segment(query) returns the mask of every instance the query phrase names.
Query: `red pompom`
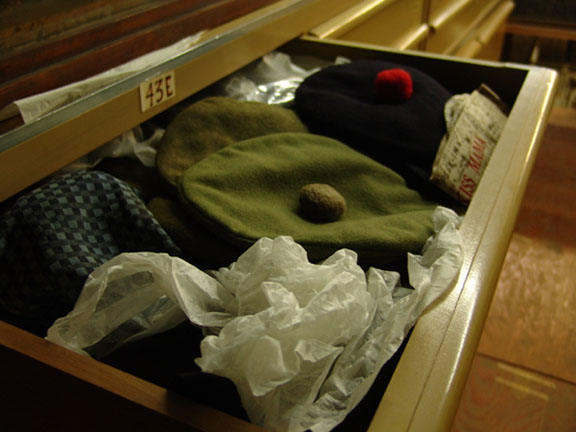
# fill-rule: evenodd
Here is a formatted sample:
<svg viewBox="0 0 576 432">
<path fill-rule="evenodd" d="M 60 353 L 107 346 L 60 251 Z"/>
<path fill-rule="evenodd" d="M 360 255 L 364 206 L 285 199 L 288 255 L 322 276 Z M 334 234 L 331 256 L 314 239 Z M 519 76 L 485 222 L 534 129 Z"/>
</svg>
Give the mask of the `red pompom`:
<svg viewBox="0 0 576 432">
<path fill-rule="evenodd" d="M 405 101 L 409 99 L 413 92 L 413 85 L 411 75 L 406 71 L 402 69 L 387 69 L 379 72 L 375 81 L 375 92 L 377 101 L 381 103 L 392 103 L 397 104 Z"/>
</svg>

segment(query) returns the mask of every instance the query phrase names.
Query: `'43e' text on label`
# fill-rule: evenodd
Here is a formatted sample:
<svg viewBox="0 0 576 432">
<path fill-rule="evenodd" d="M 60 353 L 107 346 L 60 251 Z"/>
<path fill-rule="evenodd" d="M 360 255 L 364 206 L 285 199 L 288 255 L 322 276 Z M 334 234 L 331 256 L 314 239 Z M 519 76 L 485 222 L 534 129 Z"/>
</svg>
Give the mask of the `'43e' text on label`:
<svg viewBox="0 0 576 432">
<path fill-rule="evenodd" d="M 140 84 L 140 99 L 141 111 L 144 112 L 157 105 L 158 105 L 175 96 L 176 92 L 175 78 L 174 71 L 170 71 L 155 77 Z"/>
</svg>

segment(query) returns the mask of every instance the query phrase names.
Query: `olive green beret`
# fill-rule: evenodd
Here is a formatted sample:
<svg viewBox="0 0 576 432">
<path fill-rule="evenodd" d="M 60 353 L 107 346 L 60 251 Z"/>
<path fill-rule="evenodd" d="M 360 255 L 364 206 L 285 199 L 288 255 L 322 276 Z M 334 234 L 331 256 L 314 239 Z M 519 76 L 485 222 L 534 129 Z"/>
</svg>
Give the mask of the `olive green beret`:
<svg viewBox="0 0 576 432">
<path fill-rule="evenodd" d="M 307 129 L 294 112 L 284 107 L 257 102 L 241 101 L 223 97 L 209 97 L 193 104 L 178 114 L 168 126 L 157 150 L 156 162 L 158 171 L 165 180 L 172 185 L 176 185 L 180 177 L 190 166 L 216 151 L 236 142 L 269 134 L 281 132 L 307 132 Z"/>
<path fill-rule="evenodd" d="M 338 249 L 347 248 L 357 251 L 360 264 L 382 265 L 405 257 L 407 252 L 420 253 L 425 241 L 432 233 L 432 214 L 437 204 L 423 200 L 417 192 L 408 188 L 403 178 L 388 168 L 334 139 L 307 133 L 280 133 L 242 141 L 212 154 L 188 169 L 182 177 L 179 187 L 179 198 L 189 218 L 187 225 L 194 227 L 202 226 L 214 234 L 215 243 L 205 247 L 218 248 L 217 242 L 237 247 L 239 251 L 245 250 L 261 237 L 291 236 L 306 249 L 312 261 L 326 258 Z M 310 216 L 310 211 L 302 212 L 300 198 L 301 188 L 310 184 L 330 186 L 329 196 L 338 195 L 345 201 L 345 211 L 333 222 L 321 222 Z"/>
</svg>

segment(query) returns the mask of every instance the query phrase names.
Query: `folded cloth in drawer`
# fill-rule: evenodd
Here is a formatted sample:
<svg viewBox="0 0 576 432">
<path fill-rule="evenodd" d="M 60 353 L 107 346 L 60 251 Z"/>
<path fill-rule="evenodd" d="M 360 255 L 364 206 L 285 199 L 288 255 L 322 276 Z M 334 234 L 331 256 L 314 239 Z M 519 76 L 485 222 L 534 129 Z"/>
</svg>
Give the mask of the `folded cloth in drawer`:
<svg viewBox="0 0 576 432">
<path fill-rule="evenodd" d="M 327 137 L 305 133 L 282 133 L 246 140 L 227 147 L 207 157 L 187 170 L 182 177 L 179 190 L 180 198 L 189 216 L 188 224 L 193 230 L 205 226 L 214 236 L 214 240 L 205 244 L 204 248 L 216 250 L 223 244 L 236 246 L 242 252 L 262 237 L 290 236 L 307 250 L 311 260 L 322 260 L 341 248 L 354 249 L 361 264 L 385 264 L 405 258 L 407 252 L 418 252 L 432 232 L 432 213 L 438 204 L 426 201 L 414 190 L 409 189 L 398 174 L 338 141 Z M 301 215 L 299 200 L 300 191 L 303 186 L 316 183 L 329 185 L 343 196 L 348 208 L 339 220 L 323 223 L 312 221 Z"/>
<path fill-rule="evenodd" d="M 153 251 L 178 255 L 180 251 L 153 217 L 133 188 L 108 174 L 96 171 L 78 171 L 61 175 L 23 196 L 0 217 L 0 319 L 42 336 L 55 319 L 71 310 L 89 274 L 100 265 L 122 252 Z"/>
<path fill-rule="evenodd" d="M 273 133 L 284 132 L 307 132 L 307 128 L 293 111 L 283 107 L 257 102 L 241 101 L 225 97 L 209 97 L 193 104 L 180 113 L 176 117 L 168 126 L 165 134 L 159 146 L 156 161 L 159 173 L 172 185 L 176 185 L 183 172 L 195 163 L 214 152 L 236 142 Z"/>
<path fill-rule="evenodd" d="M 311 132 L 332 137 L 345 143 L 395 170 L 405 178 L 410 186 L 420 190 L 433 190 L 429 181 L 432 165 L 439 145 L 446 130 L 443 111 L 444 105 L 452 94 L 430 76 L 414 68 L 377 60 L 358 60 L 345 64 L 328 66 L 305 79 L 296 91 L 293 109 L 298 113 Z M 402 102 L 393 97 L 383 98 L 382 86 L 376 84 L 380 71 L 398 69 L 408 72 L 411 78 L 411 96 Z"/>
</svg>

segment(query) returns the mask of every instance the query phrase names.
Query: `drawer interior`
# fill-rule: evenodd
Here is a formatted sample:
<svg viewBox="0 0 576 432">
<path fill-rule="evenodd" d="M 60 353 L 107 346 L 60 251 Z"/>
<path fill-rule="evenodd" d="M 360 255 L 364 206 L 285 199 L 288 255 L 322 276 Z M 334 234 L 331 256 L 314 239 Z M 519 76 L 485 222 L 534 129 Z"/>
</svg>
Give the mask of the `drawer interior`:
<svg viewBox="0 0 576 432">
<path fill-rule="evenodd" d="M 400 349 L 381 371 L 369 394 L 341 426 L 343 430 L 364 430 L 381 425 L 404 425 L 429 418 L 436 426 L 450 420 L 459 395 L 489 302 L 522 193 L 549 108 L 555 84 L 554 75 L 548 71 L 513 65 L 473 61 L 463 61 L 441 56 L 381 49 L 375 46 L 300 38 L 283 46 L 278 50 L 294 57 L 315 57 L 330 62 L 339 56 L 351 59 L 380 59 L 415 67 L 428 73 L 454 93 L 471 92 L 483 82 L 491 87 L 512 109 L 506 129 L 476 195 L 466 213 L 462 229 L 466 250 L 465 263 L 459 279 L 446 297 L 422 318 Z M 86 394 L 105 392 L 95 410 L 104 411 L 107 404 L 126 406 L 129 412 L 140 410 L 153 413 L 153 417 L 164 419 L 168 430 L 179 430 L 185 423 L 199 430 L 218 430 L 220 420 L 227 425 L 227 430 L 253 430 L 240 413 L 231 411 L 226 414 L 202 406 L 206 401 L 193 401 L 194 395 L 186 395 L 186 390 L 167 391 L 152 380 L 143 361 L 139 371 L 120 357 L 111 362 L 114 367 L 75 354 L 2 323 L 0 327 L 0 341 L 9 352 L 35 360 L 31 362 L 12 363 L 23 375 L 40 367 L 58 370 L 57 375 L 76 376 L 74 384 L 62 384 L 71 391 L 81 382 L 80 391 Z M 135 356 L 153 362 L 158 348 L 145 343 L 133 347 L 127 358 Z M 194 357 L 195 351 L 188 349 L 185 353 L 175 350 L 173 354 Z M 436 397 L 441 394 L 437 404 L 425 403 Z M 13 409 L 18 413 L 18 400 L 14 398 Z M 464 321 L 469 322 L 466 329 L 458 331 Z M 399 401 L 402 409 L 396 411 Z M 435 414 L 430 418 L 431 408 Z"/>
</svg>

